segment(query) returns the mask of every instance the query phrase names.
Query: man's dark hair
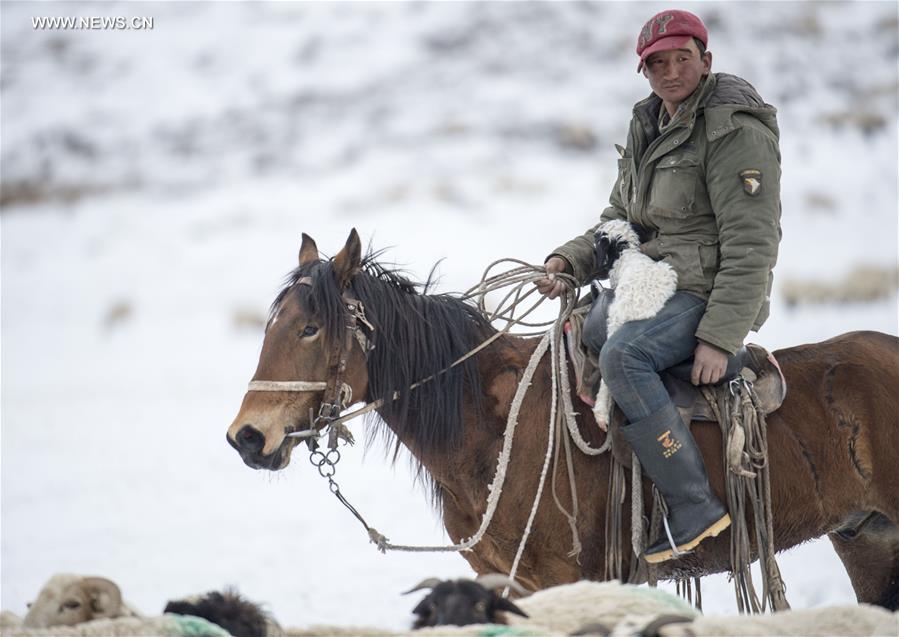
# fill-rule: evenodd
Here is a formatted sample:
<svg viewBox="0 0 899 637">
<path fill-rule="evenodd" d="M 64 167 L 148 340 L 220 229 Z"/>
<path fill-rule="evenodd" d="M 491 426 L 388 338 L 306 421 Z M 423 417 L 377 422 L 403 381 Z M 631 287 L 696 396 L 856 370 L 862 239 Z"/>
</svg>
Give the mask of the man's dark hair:
<svg viewBox="0 0 899 637">
<path fill-rule="evenodd" d="M 703 57 L 706 52 L 706 48 L 702 41 L 695 37 L 693 37 L 693 41 L 694 41 L 699 51 L 700 57 Z"/>
</svg>

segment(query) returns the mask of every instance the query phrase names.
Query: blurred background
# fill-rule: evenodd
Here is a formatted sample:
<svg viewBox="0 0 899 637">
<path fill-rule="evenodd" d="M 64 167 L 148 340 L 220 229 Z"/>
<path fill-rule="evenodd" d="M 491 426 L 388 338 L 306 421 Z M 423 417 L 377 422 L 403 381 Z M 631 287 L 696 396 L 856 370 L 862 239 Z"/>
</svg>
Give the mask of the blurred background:
<svg viewBox="0 0 899 637">
<path fill-rule="evenodd" d="M 459 555 L 379 554 L 300 453 L 277 475 L 250 471 L 224 440 L 256 363 L 267 308 L 296 259 L 301 231 L 313 235 L 322 251 L 334 255 L 352 227 L 420 280 L 441 258 L 439 291 L 460 291 L 476 282 L 487 263 L 505 256 L 540 264 L 550 250 L 596 222 L 616 178 L 615 142 L 623 145 L 632 104 L 649 92 L 633 49 L 639 28 L 666 4 L 582 2 L 360 3 L 66 3 L 4 1 L 1 6 L 2 316 L 2 608 L 21 614 L 47 578 L 60 570 L 111 577 L 140 611 L 158 614 L 167 599 L 233 584 L 289 626 L 326 623 L 406 626 L 415 601 L 398 595 L 425 577 L 471 574 Z M 897 152 L 899 21 L 896 2 L 782 3 L 707 2 L 678 5 L 699 14 L 708 24 L 714 69 L 744 76 L 780 111 L 784 232 L 770 321 L 752 340 L 774 350 L 864 328 L 897 334 Z M 344 492 L 377 528 L 399 543 L 447 542 L 440 522 L 403 460 L 391 467 L 382 447 L 345 452 L 337 476 Z M 779 557 L 794 608 L 853 601 L 852 587 L 826 539 L 793 550 Z M 151 17 L 152 30 L 35 29 L 33 17 Z M 731 586 L 719 575 L 703 586 L 706 612 L 735 612 Z"/>
</svg>

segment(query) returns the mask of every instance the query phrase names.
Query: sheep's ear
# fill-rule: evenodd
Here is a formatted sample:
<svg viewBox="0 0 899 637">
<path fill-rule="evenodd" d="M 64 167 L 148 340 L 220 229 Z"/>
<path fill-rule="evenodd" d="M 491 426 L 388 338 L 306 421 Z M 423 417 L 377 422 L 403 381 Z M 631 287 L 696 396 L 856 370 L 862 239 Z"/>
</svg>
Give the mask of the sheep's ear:
<svg viewBox="0 0 899 637">
<path fill-rule="evenodd" d="M 118 617 L 121 613 L 122 603 L 121 591 L 117 585 L 109 579 L 98 577 L 87 577 L 83 579 L 82 588 L 90 601 L 90 607 L 94 619 Z"/>
<path fill-rule="evenodd" d="M 652 238 L 653 231 L 639 224 L 635 223 L 631 223 L 631 227 L 637 233 L 638 240 L 641 244 L 646 242 Z"/>
<path fill-rule="evenodd" d="M 525 612 L 512 602 L 506 598 L 502 597 L 498 597 L 495 606 L 496 610 L 514 613 L 526 618 L 530 617 Z"/>
<path fill-rule="evenodd" d="M 345 245 L 341 250 L 334 258 L 334 263 L 333 267 L 338 284 L 342 290 L 347 288 L 352 280 L 361 269 L 361 243 L 357 232 L 354 227 L 350 233 Z"/>
<path fill-rule="evenodd" d="M 429 594 L 420 602 L 416 606 L 412 611 L 416 618 L 413 624 L 413 630 L 436 625 L 436 621 L 434 615 L 434 604 Z"/>
<path fill-rule="evenodd" d="M 608 234 L 604 233 L 597 233 L 595 240 L 595 255 L 597 274 L 597 279 L 604 279 L 608 277 L 611 268 L 617 256 L 617 243 L 610 240 Z"/>
<path fill-rule="evenodd" d="M 416 605 L 412 612 L 413 614 L 418 615 L 423 617 L 428 615 L 430 612 L 430 605 L 431 603 L 429 597 L 426 597 Z"/>
<path fill-rule="evenodd" d="M 301 247 L 299 253 L 299 265 L 303 266 L 320 260 L 320 258 L 316 243 L 311 237 L 304 233 L 303 232 Z"/>
</svg>

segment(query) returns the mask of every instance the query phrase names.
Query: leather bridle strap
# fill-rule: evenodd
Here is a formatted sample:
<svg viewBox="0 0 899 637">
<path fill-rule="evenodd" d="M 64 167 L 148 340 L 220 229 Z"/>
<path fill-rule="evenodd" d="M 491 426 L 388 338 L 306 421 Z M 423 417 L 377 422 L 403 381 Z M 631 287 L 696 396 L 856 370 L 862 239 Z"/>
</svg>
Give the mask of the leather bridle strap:
<svg viewBox="0 0 899 637">
<path fill-rule="evenodd" d="M 328 383 L 322 382 L 294 381 L 261 381 L 258 380 L 249 382 L 248 391 L 264 391 L 268 392 L 283 391 L 295 392 L 314 391 L 323 391 Z"/>
<path fill-rule="evenodd" d="M 305 437 L 316 435 L 318 431 L 338 418 L 339 414 L 352 402 L 352 388 L 343 380 L 346 370 L 348 357 L 352 348 L 353 339 L 356 338 L 365 353 L 370 347 L 367 338 L 360 331 L 357 321 L 362 320 L 370 329 L 374 329 L 365 317 L 364 308 L 360 301 L 344 293 L 343 300 L 348 313 L 343 342 L 335 342 L 330 357 L 331 364 L 328 371 L 327 381 L 290 381 L 252 380 L 248 386 L 248 391 L 281 392 L 307 392 L 324 391 L 318 414 L 314 416 L 309 429 L 299 432 L 293 432 L 292 436 Z M 297 281 L 298 285 L 312 286 L 312 278 L 304 277 Z"/>
<path fill-rule="evenodd" d="M 328 374 L 322 402 L 319 409 L 319 414 L 312 428 L 319 429 L 338 417 L 340 413 L 350 402 L 352 398 L 349 386 L 342 381 L 346 370 L 348 357 L 351 350 L 355 331 L 357 330 L 357 321 L 356 312 L 360 302 L 343 294 L 343 300 L 348 311 L 343 343 L 335 341 L 330 360 L 333 361 Z M 323 423 L 315 428 L 319 423 Z"/>
</svg>

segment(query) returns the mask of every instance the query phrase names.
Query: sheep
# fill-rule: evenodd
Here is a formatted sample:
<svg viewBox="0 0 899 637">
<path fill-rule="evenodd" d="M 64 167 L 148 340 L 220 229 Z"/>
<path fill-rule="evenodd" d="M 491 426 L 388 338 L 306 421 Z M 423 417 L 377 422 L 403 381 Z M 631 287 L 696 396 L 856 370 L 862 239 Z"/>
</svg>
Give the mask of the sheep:
<svg viewBox="0 0 899 637">
<path fill-rule="evenodd" d="M 892 613 L 880 607 L 860 604 L 785 611 L 767 615 L 721 616 L 698 617 L 691 622 L 662 625 L 651 632 L 644 629 L 649 618 L 630 618 L 619 623 L 611 633 L 610 637 L 793 637 L 822 637 L 836 635 L 843 637 L 899 636 L 899 613 Z"/>
<path fill-rule="evenodd" d="M 623 584 L 616 582 L 594 582 L 585 580 L 570 584 L 556 586 L 536 592 L 528 597 L 517 600 L 518 605 L 527 613 L 530 619 L 526 621 L 509 615 L 508 624 L 514 626 L 525 626 L 529 624 L 545 627 L 553 634 L 568 634 L 590 624 L 598 623 L 607 626 L 614 626 L 621 620 L 630 615 L 676 615 L 691 618 L 699 617 L 699 613 L 683 599 L 656 588 Z"/>
<path fill-rule="evenodd" d="M 258 605 L 244 598 L 233 589 L 227 589 L 223 592 L 214 591 L 181 600 L 169 601 L 165 607 L 164 612 L 203 618 L 226 629 L 228 633 L 234 637 L 280 637 L 284 634 L 277 622 Z"/>
<path fill-rule="evenodd" d="M 527 614 L 512 602 L 496 593 L 494 589 L 509 586 L 523 594 L 524 589 L 506 576 L 494 574 L 482 576 L 473 581 L 468 579 L 444 580 L 430 577 L 403 594 L 408 594 L 425 589 L 432 589 L 416 606 L 412 611 L 417 617 L 412 626 L 413 630 L 425 627 L 453 625 L 458 626 L 493 623 L 505 624 L 505 613 L 514 613 L 527 618 Z"/>
<path fill-rule="evenodd" d="M 608 273 L 610 283 L 616 294 L 608 310 L 607 329 L 608 339 L 624 324 L 631 321 L 651 318 L 657 314 L 674 294 L 677 287 L 677 274 L 669 264 L 663 261 L 655 261 L 640 251 L 641 239 L 633 225 L 623 220 L 613 220 L 602 223 L 596 234 L 597 266 L 601 276 Z M 601 380 L 593 409 L 597 423 L 602 430 L 607 430 L 612 406 L 611 396 L 605 381 Z"/>
<path fill-rule="evenodd" d="M 137 615 L 122 599 L 121 591 L 115 583 L 108 579 L 100 577 L 88 577 L 67 573 L 61 573 L 55 575 L 44 585 L 35 601 L 29 605 L 29 609 L 23 621 L 24 626 L 36 628 L 58 626 L 70 626 L 89 621 L 104 618 L 128 617 Z"/>
<path fill-rule="evenodd" d="M 891 613 L 879 607 L 863 604 L 788 611 L 766 615 L 705 617 L 701 615 L 684 600 L 658 589 L 610 582 L 599 583 L 583 581 L 579 583 L 548 588 L 516 602 L 531 618 L 526 622 L 510 615 L 509 624 L 513 626 L 539 626 L 545 629 L 547 635 L 574 634 L 616 637 L 780 637 L 840 635 L 846 637 L 899 635 L 899 612 Z"/>
<path fill-rule="evenodd" d="M 627 615 L 674 614 L 692 619 L 699 613 L 682 599 L 657 589 L 609 582 L 602 583 L 585 581 L 548 588 L 517 600 L 513 603 L 498 596 L 492 589 L 511 585 L 516 592 L 523 593 L 523 589 L 503 575 L 485 575 L 474 581 L 462 579 L 443 581 L 431 577 L 406 593 L 428 588 L 433 591 L 417 605 L 413 612 L 418 615 L 412 630 L 424 627 L 452 624 L 463 626 L 474 623 L 498 623 L 523 628 L 532 628 L 535 634 L 567 634 L 587 624 L 599 622 L 607 626 L 613 626 Z M 511 610 L 503 601 L 516 609 Z"/>
<path fill-rule="evenodd" d="M 109 579 L 63 573 L 55 575 L 46 583 L 22 620 L 11 613 L 3 613 L 3 635 L 158 635 L 206 637 L 284 637 L 280 626 L 257 605 L 241 597 L 236 591 L 214 592 L 168 603 L 162 617 L 142 617 L 123 602 L 120 588 Z"/>
</svg>

